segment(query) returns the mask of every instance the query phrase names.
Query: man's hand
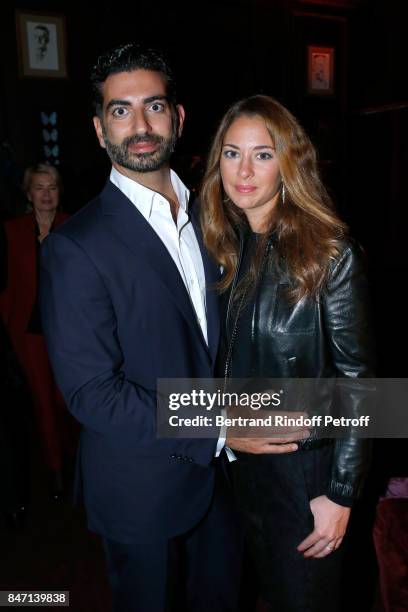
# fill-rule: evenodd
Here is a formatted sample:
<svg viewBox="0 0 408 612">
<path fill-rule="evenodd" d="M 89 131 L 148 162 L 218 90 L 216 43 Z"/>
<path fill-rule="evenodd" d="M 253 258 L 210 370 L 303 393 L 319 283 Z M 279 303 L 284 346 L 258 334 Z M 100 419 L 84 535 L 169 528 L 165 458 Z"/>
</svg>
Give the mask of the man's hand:
<svg viewBox="0 0 408 612">
<path fill-rule="evenodd" d="M 234 450 L 255 454 L 282 454 L 298 450 L 297 441 L 310 437 L 310 430 L 299 425 L 291 426 L 280 426 L 273 424 L 275 416 L 285 416 L 296 419 L 300 417 L 305 418 L 308 414 L 301 412 L 263 411 L 255 413 L 247 408 L 243 409 L 240 407 L 231 407 L 228 411 L 228 418 L 235 418 L 240 417 L 245 418 L 272 419 L 272 425 L 264 426 L 244 426 L 234 425 L 227 428 L 226 446 Z"/>
<path fill-rule="evenodd" d="M 297 550 L 304 553 L 304 557 L 309 558 L 322 558 L 339 548 L 345 534 L 350 515 L 351 509 L 332 502 L 325 495 L 314 498 L 310 502 L 310 508 L 314 518 L 314 531 L 298 545 Z"/>
<path fill-rule="evenodd" d="M 234 450 L 255 454 L 282 454 L 296 451 L 298 449 L 298 445 L 292 442 L 300 439 L 298 436 L 291 439 L 285 438 L 234 438 L 227 435 L 226 442 L 226 446 Z"/>
</svg>

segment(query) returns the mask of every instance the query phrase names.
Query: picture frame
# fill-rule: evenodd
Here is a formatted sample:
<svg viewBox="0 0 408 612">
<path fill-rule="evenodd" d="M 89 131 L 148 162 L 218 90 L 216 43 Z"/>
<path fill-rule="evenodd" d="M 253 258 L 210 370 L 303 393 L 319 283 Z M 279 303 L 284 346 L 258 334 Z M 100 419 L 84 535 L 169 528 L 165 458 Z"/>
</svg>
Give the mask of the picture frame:
<svg viewBox="0 0 408 612">
<path fill-rule="evenodd" d="M 307 48 L 307 94 L 317 96 L 334 96 L 334 55 L 335 51 L 334 47 L 326 47 L 309 45 Z"/>
<path fill-rule="evenodd" d="M 47 14 L 31 12 L 16 11 L 16 19 L 17 39 L 19 54 L 20 77 L 63 78 L 67 78 L 66 57 L 65 16 L 58 14 Z"/>
</svg>

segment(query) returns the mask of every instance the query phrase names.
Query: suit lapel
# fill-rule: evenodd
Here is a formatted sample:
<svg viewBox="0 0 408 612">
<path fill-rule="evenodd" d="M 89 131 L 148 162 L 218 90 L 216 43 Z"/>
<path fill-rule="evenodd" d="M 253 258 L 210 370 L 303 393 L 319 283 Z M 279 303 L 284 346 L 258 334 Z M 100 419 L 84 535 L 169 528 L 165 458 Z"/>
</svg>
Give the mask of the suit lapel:
<svg viewBox="0 0 408 612">
<path fill-rule="evenodd" d="M 144 260 L 160 280 L 172 299 L 183 314 L 193 332 L 203 344 L 207 348 L 193 307 L 189 296 L 176 265 L 164 244 L 150 225 L 130 200 L 114 185 L 109 181 L 101 195 L 102 213 L 111 217 L 110 225 L 112 230 L 134 255 L 139 258 L 143 256 Z"/>
<path fill-rule="evenodd" d="M 220 276 L 219 267 L 210 257 L 204 245 L 203 240 L 198 212 L 197 199 L 194 203 L 190 201 L 189 213 L 199 245 L 202 257 L 204 267 L 206 282 L 206 297 L 207 319 L 207 332 L 209 349 L 214 363 L 217 353 L 220 329 L 219 318 L 219 299 L 217 291 L 214 288 L 214 284 L 219 281 Z"/>
</svg>

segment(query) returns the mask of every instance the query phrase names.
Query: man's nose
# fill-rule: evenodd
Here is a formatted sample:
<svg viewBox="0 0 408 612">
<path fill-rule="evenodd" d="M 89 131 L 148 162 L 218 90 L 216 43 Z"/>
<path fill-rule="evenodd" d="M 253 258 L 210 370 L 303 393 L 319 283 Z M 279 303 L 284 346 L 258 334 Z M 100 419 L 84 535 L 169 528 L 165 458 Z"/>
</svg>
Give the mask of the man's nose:
<svg viewBox="0 0 408 612">
<path fill-rule="evenodd" d="M 137 110 L 134 114 L 134 131 L 138 134 L 142 134 L 151 132 L 151 127 L 147 117 L 144 110 Z"/>
</svg>

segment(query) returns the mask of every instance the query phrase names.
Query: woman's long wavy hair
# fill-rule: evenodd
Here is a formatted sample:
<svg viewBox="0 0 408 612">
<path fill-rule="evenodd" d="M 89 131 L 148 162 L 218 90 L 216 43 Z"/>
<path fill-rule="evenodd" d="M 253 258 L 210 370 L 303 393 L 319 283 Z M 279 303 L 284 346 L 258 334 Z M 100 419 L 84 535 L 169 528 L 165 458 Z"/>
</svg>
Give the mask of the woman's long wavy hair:
<svg viewBox="0 0 408 612">
<path fill-rule="evenodd" d="M 221 121 L 211 147 L 201 191 L 201 223 L 206 247 L 218 263 L 223 266 L 224 272 L 222 280 L 217 286 L 220 291 L 225 290 L 231 285 L 238 262 L 239 242 L 237 231 L 239 227 L 248 225 L 245 214 L 227 196 L 223 189 L 220 170 L 220 162 L 225 135 L 234 121 L 240 117 L 258 117 L 263 120 L 273 142 L 283 184 L 285 188 L 285 202 L 281 195 L 269 219 L 265 219 L 265 227 L 251 262 L 249 270 L 241 286 L 254 284 L 260 272 L 265 251 L 272 231 L 276 237 L 274 244 L 279 256 L 280 265 L 291 278 L 293 288 L 290 294 L 291 300 L 298 301 L 304 297 L 316 296 L 324 285 L 331 260 L 339 254 L 341 239 L 347 234 L 347 227 L 335 214 L 332 202 L 319 177 L 315 150 L 310 140 L 294 116 L 273 98 L 261 94 L 238 101 L 228 110 Z"/>
</svg>

